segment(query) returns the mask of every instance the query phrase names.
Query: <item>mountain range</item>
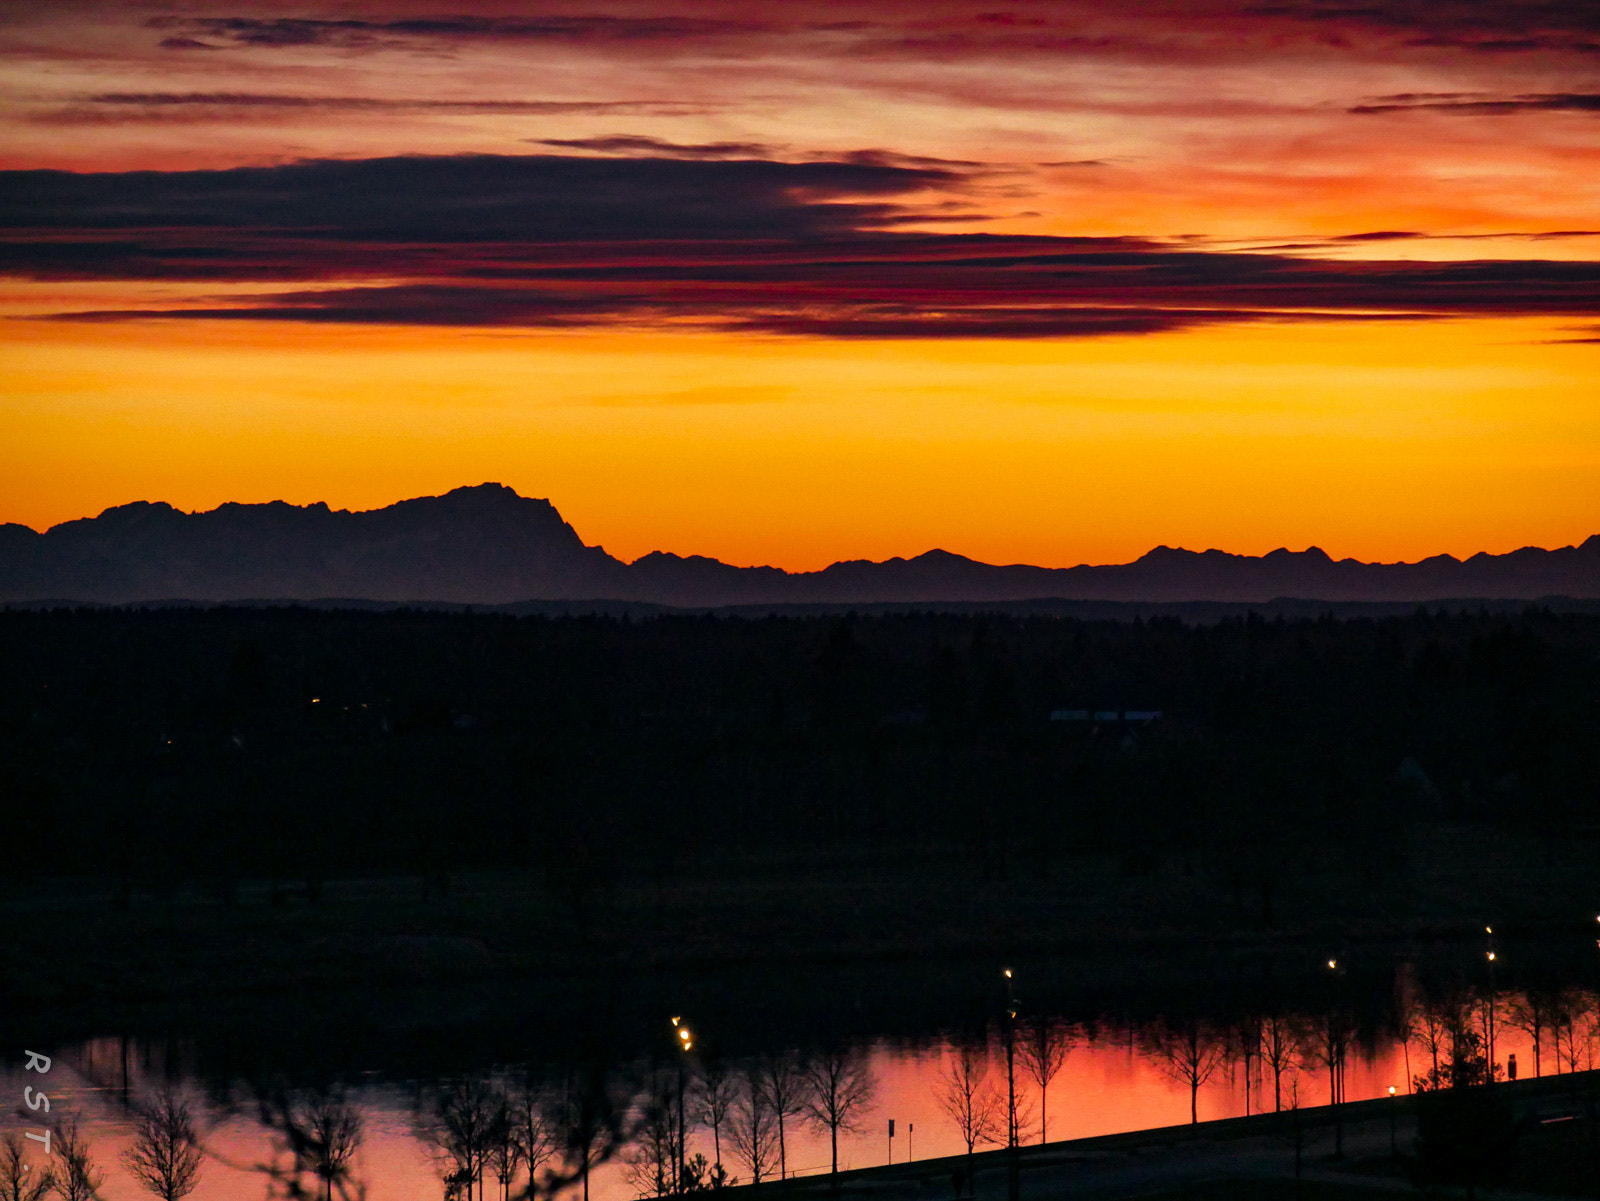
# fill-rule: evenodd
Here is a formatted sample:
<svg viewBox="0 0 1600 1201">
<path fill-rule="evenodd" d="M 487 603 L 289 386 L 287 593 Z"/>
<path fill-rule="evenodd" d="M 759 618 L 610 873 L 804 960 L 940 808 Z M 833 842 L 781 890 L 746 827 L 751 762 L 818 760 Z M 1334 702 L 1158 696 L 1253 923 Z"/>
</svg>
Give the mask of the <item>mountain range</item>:
<svg viewBox="0 0 1600 1201">
<path fill-rule="evenodd" d="M 1286 597 L 1336 601 L 1423 601 L 1452 598 L 1600 597 L 1600 534 L 1560 549 L 1523 548 L 1503 555 L 1435 556 L 1418 562 L 1385 564 L 1333 559 L 1319 549 L 1277 550 L 1259 557 L 1158 547 L 1131 563 L 1063 568 L 986 564 L 938 549 L 907 559 L 841 561 L 815 573 L 728 565 L 712 558 L 655 552 L 629 563 L 585 543 L 548 500 L 523 497 L 507 486 L 489 483 L 367 511 L 332 510 L 325 504 L 226 504 L 207 512 L 186 513 L 165 503 L 136 502 L 41 532 L 19 524 L 0 525 L 0 602 L 53 600 L 95 602 L 361 599 L 494 605 L 533 600 L 611 599 L 685 607 L 750 605 L 993 602 L 1041 599 L 1159 602 L 1195 601 L 1264 602 Z"/>
</svg>

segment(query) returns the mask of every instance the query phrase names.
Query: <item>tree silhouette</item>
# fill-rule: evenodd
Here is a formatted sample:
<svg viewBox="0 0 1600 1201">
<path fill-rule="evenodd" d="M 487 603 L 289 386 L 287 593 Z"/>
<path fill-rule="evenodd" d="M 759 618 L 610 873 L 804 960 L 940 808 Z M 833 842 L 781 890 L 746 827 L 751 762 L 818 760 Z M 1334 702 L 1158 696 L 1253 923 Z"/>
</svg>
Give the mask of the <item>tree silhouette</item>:
<svg viewBox="0 0 1600 1201">
<path fill-rule="evenodd" d="M 145 1190 L 166 1201 L 176 1201 L 192 1192 L 198 1184 L 202 1155 L 188 1105 L 171 1092 L 163 1092 L 136 1110 L 134 1144 L 120 1156 L 123 1164 Z"/>
<path fill-rule="evenodd" d="M 624 1157 L 626 1181 L 642 1196 L 667 1196 L 676 1190 L 675 1178 L 679 1156 L 677 1125 L 668 1086 L 659 1083 L 646 1107 L 642 1124 L 631 1147 Z"/>
<path fill-rule="evenodd" d="M 738 1082 L 731 1073 L 726 1063 L 717 1057 L 711 1057 L 702 1064 L 697 1090 L 702 1121 L 712 1129 L 714 1142 L 714 1161 L 711 1178 L 714 1185 L 722 1178 L 721 1133 L 739 1093 Z"/>
<path fill-rule="evenodd" d="M 780 1180 L 787 1178 L 785 1118 L 804 1116 L 807 1087 L 806 1079 L 792 1055 L 786 1054 L 764 1056 L 756 1071 L 755 1080 L 774 1116 L 777 1130 Z"/>
<path fill-rule="evenodd" d="M 520 1092 L 511 1107 L 510 1123 L 518 1157 L 526 1169 L 529 1180 L 522 1196 L 531 1200 L 536 1196 L 539 1170 L 559 1153 L 562 1137 L 561 1125 L 552 1113 L 546 1099 L 530 1084 Z"/>
<path fill-rule="evenodd" d="M 1484 1036 L 1474 1025 L 1474 1005 L 1463 999 L 1453 1006 L 1436 1005 L 1435 1013 L 1445 1032 L 1445 1058 L 1413 1081 L 1415 1091 L 1421 1093 L 1472 1087 L 1493 1082 L 1500 1075 L 1500 1069 L 1488 1061 Z"/>
<path fill-rule="evenodd" d="M 1041 1016 L 1032 1020 L 1025 1025 L 1017 1044 L 1017 1050 L 1026 1074 L 1040 1087 L 1041 1143 L 1047 1142 L 1047 1094 L 1050 1083 L 1063 1069 L 1072 1044 L 1071 1031 L 1065 1024 Z"/>
<path fill-rule="evenodd" d="M 577 1067 L 568 1078 L 565 1098 L 556 1114 L 561 1134 L 561 1171 L 547 1174 L 540 1187 L 553 1193 L 565 1184 L 580 1183 L 584 1201 L 588 1201 L 591 1169 L 609 1158 L 637 1136 L 639 1123 L 629 1119 L 638 1109 L 636 1090 L 615 1090 L 605 1070 L 596 1059 L 588 1059 Z"/>
<path fill-rule="evenodd" d="M 1592 1069 L 1596 1061 L 1594 1042 L 1596 1035 L 1600 1030 L 1600 996 L 1574 987 L 1565 989 L 1560 993 L 1555 1007 L 1553 1024 L 1558 1064 L 1570 1073 Z"/>
<path fill-rule="evenodd" d="M 446 1087 L 437 1097 L 432 1115 L 423 1131 L 448 1167 L 447 1178 L 465 1186 L 469 1194 L 473 1185 L 478 1185 L 479 1201 L 482 1201 L 482 1180 L 492 1152 L 509 1120 L 505 1098 L 485 1082 L 467 1079 Z"/>
<path fill-rule="evenodd" d="M 352 1174 L 355 1156 L 362 1142 L 363 1122 L 359 1110 L 339 1096 L 325 1095 L 316 1098 L 299 1115 L 298 1126 L 301 1136 L 299 1157 L 307 1169 L 321 1182 L 324 1201 L 331 1201 L 335 1185 L 343 1191 Z"/>
<path fill-rule="evenodd" d="M 1191 1103 L 1191 1123 L 1198 1123 L 1197 1106 L 1198 1089 L 1209 1081 L 1226 1059 L 1227 1051 L 1224 1041 L 1215 1037 L 1197 1018 L 1186 1018 L 1175 1027 L 1160 1029 L 1155 1040 L 1155 1066 L 1167 1077 L 1189 1088 Z"/>
<path fill-rule="evenodd" d="M 1522 995 L 1512 998 L 1507 1007 L 1505 1017 L 1508 1024 L 1528 1034 L 1531 1038 L 1534 1052 L 1535 1079 L 1542 1075 L 1542 1046 L 1545 1034 L 1551 1032 L 1558 1007 L 1557 1000 L 1547 989 L 1529 988 Z"/>
<path fill-rule="evenodd" d="M 836 1048 L 809 1057 L 801 1068 L 806 1087 L 803 1112 L 812 1125 L 829 1133 L 831 1153 L 831 1174 L 837 1182 L 838 1166 L 838 1137 L 840 1132 L 859 1133 L 862 1120 L 875 1101 L 875 1085 L 863 1056 L 856 1051 Z"/>
<path fill-rule="evenodd" d="M 777 1116 L 757 1079 L 753 1075 L 745 1078 L 739 1091 L 729 1118 L 730 1138 L 736 1158 L 749 1170 L 752 1185 L 757 1185 L 778 1166 Z"/>
<path fill-rule="evenodd" d="M 1296 1070 L 1300 1064 L 1300 1042 L 1302 1033 L 1296 1024 L 1280 1013 L 1271 1013 L 1260 1019 L 1258 1029 L 1258 1051 L 1261 1061 L 1273 1074 L 1275 1112 L 1282 1112 L 1283 1106 L 1282 1086 L 1284 1076 Z"/>
<path fill-rule="evenodd" d="M 522 1162 L 521 1146 L 518 1127 L 508 1107 L 504 1120 L 495 1125 L 487 1158 L 487 1168 L 501 1187 L 501 1201 L 510 1201 L 512 1184 L 516 1181 Z"/>
<path fill-rule="evenodd" d="M 966 1148 L 968 1160 L 967 1179 L 972 1179 L 971 1159 L 978 1143 L 999 1143 L 1005 1140 L 1004 1117 L 1006 1102 L 997 1087 L 987 1081 L 988 1067 L 986 1057 L 973 1047 L 963 1047 L 944 1065 L 934 1097 L 943 1111 L 957 1125 Z"/>
<path fill-rule="evenodd" d="M 37 1169 L 26 1160 L 26 1150 L 21 1137 L 12 1132 L 0 1140 L 0 1201 L 44 1201 L 55 1188 L 55 1176 L 49 1168 Z"/>
<path fill-rule="evenodd" d="M 1343 1100 L 1343 1072 L 1353 1034 L 1350 1017 L 1340 1009 L 1330 1009 L 1318 1016 L 1315 1023 L 1307 1032 L 1306 1050 L 1309 1057 L 1329 1071 L 1330 1104 L 1339 1105 Z"/>
<path fill-rule="evenodd" d="M 1415 1038 L 1429 1054 L 1431 1064 L 1430 1071 L 1436 1075 L 1441 1070 L 1441 1057 L 1448 1057 L 1450 1046 L 1450 1014 L 1453 1007 L 1449 1001 L 1441 998 L 1422 996 L 1410 1015 L 1406 1025 L 1406 1035 L 1408 1039 Z"/>
<path fill-rule="evenodd" d="M 92 1161 L 88 1142 L 74 1116 L 55 1130 L 54 1148 L 62 1161 L 56 1176 L 55 1187 L 61 1201 L 93 1201 L 105 1176 Z"/>
</svg>

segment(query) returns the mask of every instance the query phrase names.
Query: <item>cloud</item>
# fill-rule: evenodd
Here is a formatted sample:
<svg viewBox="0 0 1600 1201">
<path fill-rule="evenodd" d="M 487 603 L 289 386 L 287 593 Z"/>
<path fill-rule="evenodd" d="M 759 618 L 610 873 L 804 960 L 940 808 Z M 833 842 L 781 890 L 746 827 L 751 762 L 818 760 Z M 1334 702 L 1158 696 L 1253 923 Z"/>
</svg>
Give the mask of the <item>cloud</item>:
<svg viewBox="0 0 1600 1201">
<path fill-rule="evenodd" d="M 1471 115 L 1504 115 L 1532 111 L 1568 111 L 1600 113 L 1600 93 L 1540 93 L 1498 97 L 1469 93 L 1402 93 L 1381 97 L 1346 110 L 1357 115 L 1401 111 L 1440 111 Z"/>
<path fill-rule="evenodd" d="M 888 198 L 928 187 L 958 185 L 960 177 L 951 171 L 845 162 L 683 161 L 668 158 L 614 159 L 559 156 L 400 156 L 353 161 L 315 160 L 280 166 L 182 172 L 72 173 L 60 171 L 17 171 L 0 174 L 0 229 L 266 229 L 308 237 L 353 239 L 479 241 L 515 239 L 538 243 L 567 240 L 802 237 L 835 234 L 882 225 L 902 215 Z"/>
<path fill-rule="evenodd" d="M 1507 315 L 1600 318 L 1600 262 L 1540 260 L 1353 261 L 1122 237 L 1036 237 L 910 231 L 919 211 L 953 217 L 945 208 L 912 209 L 906 197 L 932 189 L 958 193 L 968 177 L 959 170 L 847 161 L 785 163 L 758 159 L 529 156 L 425 157 L 312 162 L 221 171 L 111 173 L 0 172 L 0 273 L 31 278 L 193 281 L 191 299 L 164 307 L 61 314 L 78 320 L 189 319 L 531 327 L 620 324 L 727 329 L 836 338 L 1032 338 L 1147 334 L 1219 323 Z M 205 295 L 205 283 L 288 285 L 247 295 Z M 1413 232 L 1379 230 L 1324 242 L 1333 245 L 1412 238 Z"/>
<path fill-rule="evenodd" d="M 773 154 L 775 148 L 761 143 L 728 141 L 692 144 L 676 143 L 643 135 L 618 134 L 608 136 L 568 139 L 529 139 L 535 144 L 564 149 L 573 149 L 605 154 L 632 157 L 661 157 L 691 159 L 757 158 Z"/>
<path fill-rule="evenodd" d="M 1408 46 L 1459 49 L 1495 54 L 1543 50 L 1593 52 L 1600 49 L 1600 14 L 1593 6 L 1561 0 L 1429 0 L 1291 0 L 1287 2 L 1247 4 L 1237 10 L 1244 17 L 1287 20 L 1298 24 L 1317 25 L 1349 35 L 1378 31 L 1399 35 Z"/>
<path fill-rule="evenodd" d="M 85 102 L 99 105 L 163 109 L 196 107 L 213 108 L 304 108 L 366 111 L 443 111 L 477 113 L 540 114 L 665 113 L 702 112 L 703 106 L 656 100 L 620 101 L 570 101 L 485 99 L 467 100 L 404 99 L 350 96 L 323 96 L 269 93 L 213 92 L 111 92 L 84 97 Z"/>
<path fill-rule="evenodd" d="M 1373 231 L 1337 236 L 1329 240 L 1335 242 L 1359 242 L 1407 240 L 1428 237 L 1424 233 L 1413 231 L 1384 230 L 1386 231 Z"/>
<path fill-rule="evenodd" d="M 57 319 L 78 322 L 113 322 L 154 319 L 280 321 L 315 324 L 367 324 L 476 327 L 571 328 L 598 324 L 699 329 L 842 339 L 1022 339 L 1142 335 L 1239 322 L 1325 320 L 1334 315 L 1257 310 L 1147 306 L 1016 306 L 969 304 L 880 304 L 814 296 L 799 304 L 783 304 L 783 296 L 709 299 L 621 292 L 579 294 L 498 287 L 401 285 L 386 287 L 332 289 L 236 298 L 226 307 L 102 310 L 58 314 Z M 725 403 L 729 398 L 720 394 L 700 401 Z"/>
<path fill-rule="evenodd" d="M 236 122 L 251 119 L 273 121 L 296 113 L 379 113 L 512 116 L 539 115 L 605 115 L 690 116 L 708 112 L 711 105 L 664 100 L 584 101 L 480 99 L 451 100 L 216 91 L 210 92 L 107 92 L 80 97 L 65 105 L 28 111 L 25 119 L 34 124 L 76 126 L 156 123 Z"/>
<path fill-rule="evenodd" d="M 169 49 L 244 47 L 276 49 L 322 45 L 344 49 L 371 49 L 420 42 L 662 42 L 754 31 L 764 27 L 753 22 L 673 16 L 627 17 L 604 15 L 552 16 L 541 18 L 503 18 L 460 15 L 425 18 L 380 20 L 352 19 L 162 16 L 150 19 L 145 26 L 158 31 L 174 31 L 160 44 Z"/>
</svg>

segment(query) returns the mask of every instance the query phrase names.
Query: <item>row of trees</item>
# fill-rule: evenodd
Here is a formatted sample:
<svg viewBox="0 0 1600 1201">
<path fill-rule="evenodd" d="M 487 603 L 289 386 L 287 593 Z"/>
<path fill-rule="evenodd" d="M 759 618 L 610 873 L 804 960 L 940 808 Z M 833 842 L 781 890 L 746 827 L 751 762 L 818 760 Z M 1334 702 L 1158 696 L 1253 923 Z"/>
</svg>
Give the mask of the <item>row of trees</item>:
<svg viewBox="0 0 1600 1201">
<path fill-rule="evenodd" d="M 1576 987 L 1499 996 L 1486 989 L 1461 989 L 1418 997 L 1399 1015 L 1398 1031 L 1412 1089 L 1420 1092 L 1492 1082 L 1505 1077 L 1505 1067 L 1493 1062 L 1494 1030 L 1500 1024 L 1526 1032 L 1533 1039 L 1536 1077 L 1544 1071 L 1542 1047 L 1552 1045 L 1556 1072 L 1595 1068 L 1600 1037 L 1600 994 Z M 1269 1079 L 1274 1112 L 1299 1105 L 1301 1075 L 1326 1072 L 1329 1104 L 1345 1102 L 1345 1071 L 1358 1034 L 1354 1017 L 1335 1005 L 1316 1015 L 1251 1014 L 1228 1026 L 1209 1025 L 1193 1018 L 1148 1029 L 1145 1041 L 1159 1070 L 1191 1090 L 1191 1120 L 1197 1120 L 1197 1091 L 1231 1062 L 1239 1062 L 1245 1070 L 1248 1106 L 1251 1080 L 1257 1080 L 1258 1107 L 1265 1109 L 1265 1092 Z M 1425 1056 L 1423 1071 L 1412 1072 L 1411 1053 L 1415 1047 Z"/>
<path fill-rule="evenodd" d="M 474 1196 L 483 1201 L 486 1184 L 492 1179 L 504 1201 L 509 1201 L 520 1181 L 519 1198 L 536 1196 L 543 1170 L 548 1184 L 558 1173 L 554 1164 L 574 1154 L 580 1165 L 577 1175 L 587 1196 L 588 1168 L 603 1155 L 607 1127 L 598 1107 L 576 1094 L 559 1107 L 534 1089 L 512 1090 L 486 1081 L 464 1080 L 439 1091 L 430 1110 L 419 1114 L 418 1128 L 441 1166 L 449 1201 L 469 1201 Z"/>
<path fill-rule="evenodd" d="M 461 868 L 541 866 L 555 877 L 571 862 L 593 881 L 693 869 L 668 820 L 719 831 L 718 852 L 890 844 L 909 827 L 937 832 L 984 871 L 1052 870 L 1072 854 L 1111 854 L 1135 868 L 1165 858 L 1211 870 L 1243 920 L 1283 921 L 1286 863 L 1307 846 L 1344 851 L 1363 872 L 1398 866 L 1407 821 L 1450 817 L 1555 833 L 1595 821 L 1600 617 L 1530 613 L 1191 625 L 942 614 L 736 619 L 669 617 L 638 622 L 410 613 L 224 611 L 0 613 L 0 816 L 23 845 L 66 823 L 83 835 L 18 873 L 48 871 L 147 884 L 420 871 L 439 861 Z M 1052 711 L 1161 709 L 1167 717 L 1150 729 L 1050 720 Z"/>
<path fill-rule="evenodd" d="M 599 1068 L 569 1073 L 563 1087 L 464 1078 L 419 1097 L 415 1126 L 437 1162 L 447 1201 L 532 1201 L 577 1186 L 588 1201 L 590 1169 L 619 1156 L 627 1182 L 641 1196 L 672 1196 L 793 1175 L 789 1153 L 797 1126 L 829 1137 L 831 1173 L 839 1173 L 839 1137 L 862 1133 L 876 1102 L 877 1085 L 862 1051 L 838 1048 L 810 1054 L 770 1054 L 747 1060 L 688 1057 L 630 1080 Z M 1460 988 L 1410 997 L 1395 1021 L 1413 1090 L 1425 1094 L 1465 1088 L 1505 1077 L 1492 1049 L 1496 1026 L 1523 1030 L 1534 1043 L 1534 1075 L 1594 1069 L 1600 1040 L 1600 993 L 1578 988 L 1497 994 L 1487 989 Z M 1326 1074 L 1328 1100 L 1344 1101 L 1343 1069 L 1359 1038 L 1355 1019 L 1335 1004 L 1315 1014 L 1257 1013 L 1223 1024 L 1185 1017 L 1127 1030 L 1128 1049 L 1142 1048 L 1153 1067 L 1189 1090 L 1191 1121 L 1198 1121 L 1198 1092 L 1224 1070 L 1243 1069 L 1247 1107 L 1277 1112 L 1300 1107 L 1306 1078 Z M 1073 1047 L 1091 1036 L 1059 1019 L 1018 1019 L 995 1041 L 982 1037 L 951 1048 L 935 1085 L 935 1100 L 972 1157 L 980 1146 L 1048 1142 L 1047 1098 Z M 364 1131 L 359 1110 L 339 1092 L 293 1093 L 281 1090 L 257 1095 L 260 1122 L 276 1136 L 272 1160 L 254 1167 L 272 1177 L 274 1196 L 327 1201 L 362 1195 L 354 1167 Z M 182 1201 L 199 1183 L 205 1152 L 188 1102 L 165 1090 L 133 1108 L 134 1139 L 120 1163 L 143 1190 L 163 1201 Z M 0 1201 L 93 1201 L 105 1178 L 75 1117 L 55 1124 L 48 1167 L 29 1162 L 29 1146 L 13 1135 L 0 1142 Z M 709 1132 L 712 1156 L 689 1152 L 688 1135 Z"/>
<path fill-rule="evenodd" d="M 276 1104 L 263 1100 L 263 1118 L 276 1133 L 289 1162 L 259 1165 L 280 1187 L 284 1197 L 331 1201 L 336 1191 L 342 1200 L 361 1193 L 352 1187 L 354 1158 L 363 1136 L 361 1114 L 341 1098 L 324 1095 L 305 1100 Z M 168 1089 L 133 1107 L 133 1142 L 118 1158 L 140 1188 L 163 1201 L 180 1201 L 198 1187 L 206 1154 L 188 1102 Z M 12 1133 L 0 1141 L 0 1201 L 96 1201 L 107 1177 L 92 1156 L 89 1140 L 76 1115 L 53 1125 L 42 1166 L 20 1137 Z"/>
<path fill-rule="evenodd" d="M 0 1144 L 0 1201 L 43 1201 L 58 1196 L 63 1201 L 89 1201 L 96 1196 L 104 1176 L 91 1157 L 87 1140 L 75 1119 L 69 1119 L 52 1129 L 53 1143 L 50 1150 L 59 1162 L 36 1170 L 20 1135 L 8 1134 Z"/>
<path fill-rule="evenodd" d="M 738 1068 L 713 1057 L 698 1066 L 691 1088 L 676 1097 L 674 1073 L 659 1073 L 652 1082 L 639 1142 L 628 1159 L 628 1181 L 645 1197 L 718 1188 L 738 1182 L 723 1166 L 724 1139 L 736 1165 L 744 1169 L 752 1185 L 775 1176 L 781 1180 L 791 1175 L 787 1144 L 796 1122 L 830 1137 L 830 1172 L 839 1172 L 839 1136 L 859 1133 L 876 1100 L 876 1085 L 864 1055 L 856 1050 L 837 1048 L 808 1055 L 769 1054 Z M 700 1128 L 711 1131 L 714 1159 L 707 1161 L 703 1154 L 687 1155 L 686 1133 Z"/>
<path fill-rule="evenodd" d="M 1486 1083 L 1505 1077 L 1505 1068 L 1489 1060 L 1495 1026 L 1508 1026 L 1526 1033 L 1534 1041 L 1534 1075 L 1544 1074 L 1546 1047 L 1556 1072 L 1586 1071 L 1600 1066 L 1600 993 L 1574 987 L 1496 995 L 1485 989 L 1461 989 L 1416 997 L 1400 1016 L 1398 1031 L 1412 1089 L 1419 1092 Z M 1302 1105 L 1302 1080 L 1326 1073 L 1328 1103 L 1345 1102 L 1345 1071 L 1359 1034 L 1354 1016 L 1335 1005 L 1315 1014 L 1252 1013 L 1227 1024 L 1191 1017 L 1159 1021 L 1130 1036 L 1130 1047 L 1137 1041 L 1156 1070 L 1189 1090 L 1191 1121 L 1198 1122 L 1198 1091 L 1233 1064 L 1243 1068 L 1247 1106 L 1278 1112 Z M 1017 1062 L 1039 1093 L 1038 1109 L 995 1077 L 988 1046 L 970 1045 L 954 1050 L 941 1075 L 936 1099 L 957 1128 L 970 1155 L 978 1145 L 1049 1140 L 1044 1110 L 1050 1082 L 1064 1067 L 1069 1049 L 1084 1037 L 1063 1023 L 1041 1020 L 1020 1025 L 1016 1040 Z M 1411 1072 L 1412 1050 L 1420 1051 L 1419 1072 Z"/>
</svg>

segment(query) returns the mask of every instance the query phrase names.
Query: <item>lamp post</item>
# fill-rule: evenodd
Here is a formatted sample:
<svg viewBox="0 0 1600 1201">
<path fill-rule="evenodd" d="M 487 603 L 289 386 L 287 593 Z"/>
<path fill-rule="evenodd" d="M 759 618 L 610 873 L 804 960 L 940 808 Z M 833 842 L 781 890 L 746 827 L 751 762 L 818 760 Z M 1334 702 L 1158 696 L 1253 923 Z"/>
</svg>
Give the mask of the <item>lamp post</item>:
<svg viewBox="0 0 1600 1201">
<path fill-rule="evenodd" d="M 1496 960 L 1492 927 L 1486 925 L 1486 959 L 1488 967 L 1489 987 L 1485 1018 L 1487 1084 L 1495 1081 L 1496 1056 L 1495 1052 Z"/>
<path fill-rule="evenodd" d="M 1328 969 L 1334 978 L 1335 996 L 1327 1018 L 1326 1047 L 1330 1073 L 1330 1091 L 1335 1120 L 1335 1155 L 1341 1159 L 1343 1155 L 1342 1104 L 1344 1097 L 1344 1074 L 1345 1040 L 1342 986 L 1346 971 L 1337 957 L 1330 957 L 1326 962 Z"/>
<path fill-rule="evenodd" d="M 674 1192 L 683 1193 L 686 1187 L 685 1172 L 685 1083 L 685 1069 L 687 1056 L 693 1045 L 692 1033 L 687 1026 L 682 1024 L 680 1017 L 675 1016 L 670 1019 L 676 1031 L 680 1053 L 678 1057 L 677 1106 L 678 1128 L 676 1174 L 674 1184 Z"/>
<path fill-rule="evenodd" d="M 1020 1190 L 1018 1152 L 1019 1139 L 1017 1130 L 1014 1067 L 1014 1027 L 1017 1014 L 1017 1003 L 1012 970 L 1007 966 L 1004 970 L 1007 994 L 1006 1025 L 1005 1029 L 1006 1041 L 1008 1096 L 1007 1124 L 1008 1128 L 1008 1201 L 1018 1201 Z"/>
<path fill-rule="evenodd" d="M 1396 1110 L 1395 1102 L 1397 1093 L 1396 1086 L 1390 1085 L 1387 1090 L 1390 1101 L 1389 1110 L 1389 1122 L 1391 1138 L 1391 1164 L 1397 1163 L 1398 1158 L 1397 1151 Z"/>
</svg>

